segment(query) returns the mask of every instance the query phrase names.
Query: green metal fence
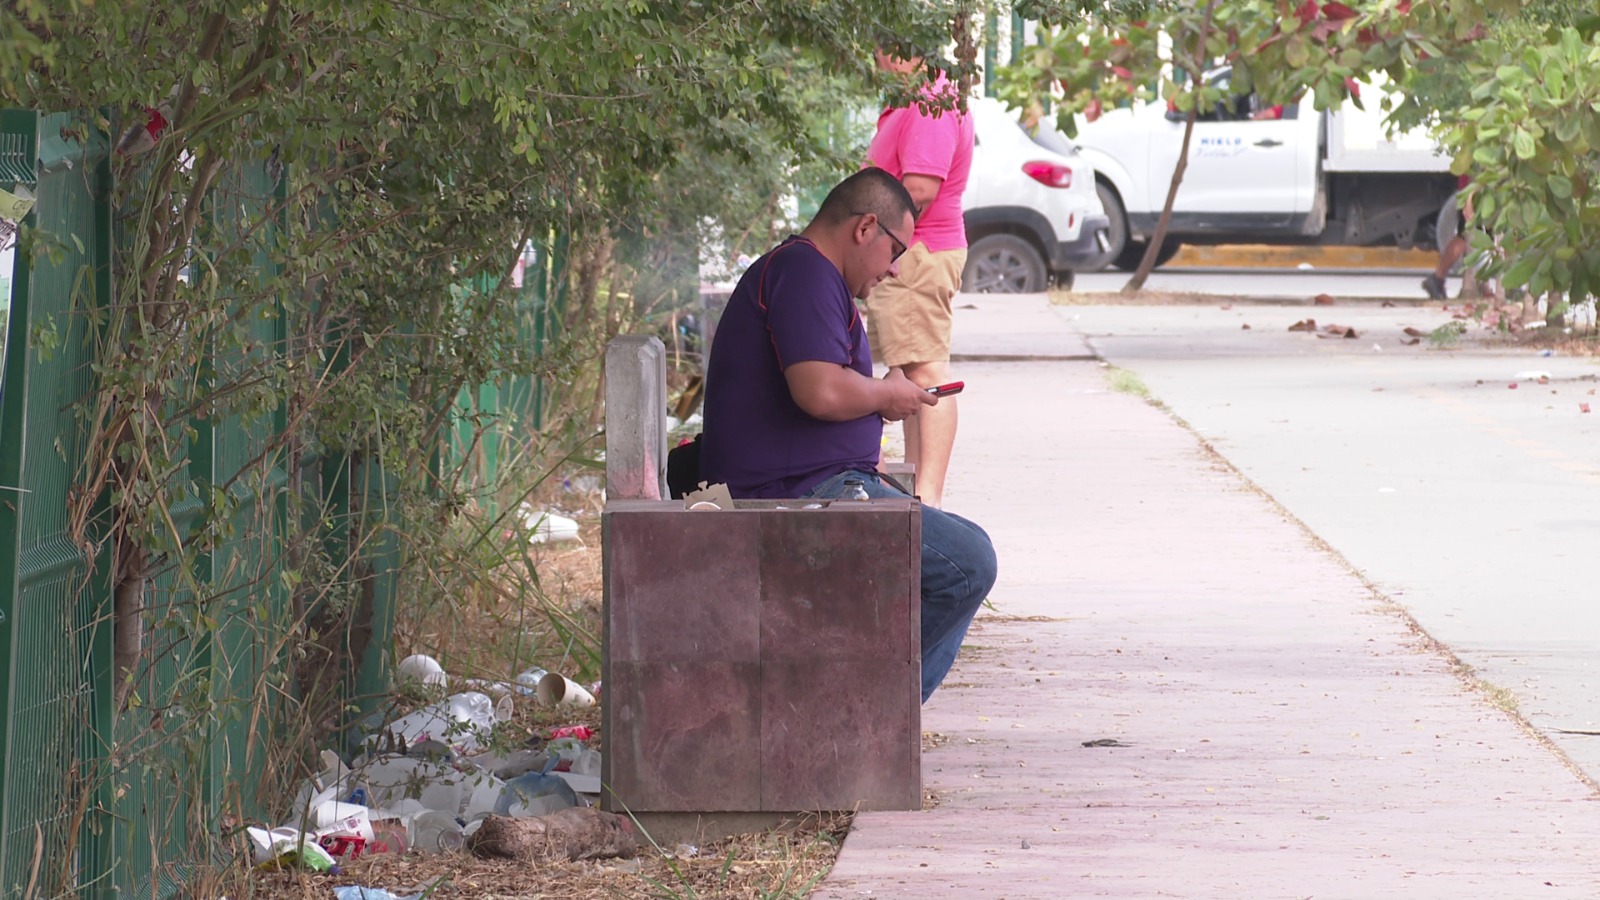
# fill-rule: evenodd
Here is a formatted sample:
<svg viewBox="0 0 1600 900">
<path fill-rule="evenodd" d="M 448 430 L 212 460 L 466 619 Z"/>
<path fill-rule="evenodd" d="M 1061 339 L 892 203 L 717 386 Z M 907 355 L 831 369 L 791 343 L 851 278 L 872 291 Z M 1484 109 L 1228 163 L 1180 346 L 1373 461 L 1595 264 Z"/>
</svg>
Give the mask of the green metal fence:
<svg viewBox="0 0 1600 900">
<path fill-rule="evenodd" d="M 92 390 L 88 311 L 110 294 L 110 226 L 106 196 L 109 181 L 106 141 L 83 117 L 8 111 L 0 113 L 7 176 L 35 192 L 37 201 L 25 224 L 50 241 L 24 242 L 16 261 L 0 415 L 0 724 L 0 895 L 53 895 L 71 887 L 62 880 L 74 870 L 102 873 L 108 866 L 103 832 L 86 826 L 105 799 L 96 789 L 94 761 L 102 758 L 110 711 L 111 630 L 106 615 L 104 554 L 79 522 L 69 521 L 69 494 L 82 459 L 84 440 L 70 409 Z"/>
<path fill-rule="evenodd" d="M 80 412 L 96 390 L 96 355 L 113 293 L 112 185 L 107 141 L 90 116 L 0 110 L 0 187 L 25 186 L 37 196 L 16 262 L 0 390 L 0 897 L 173 897 L 215 840 L 224 812 L 257 822 L 275 714 L 268 705 L 294 689 L 284 645 L 293 605 L 279 571 L 288 517 L 306 513 L 331 526 L 326 540 L 334 559 L 350 559 L 347 578 L 368 599 L 367 641 L 347 650 L 347 694 L 376 693 L 384 683 L 399 558 L 398 541 L 390 531 L 393 480 L 360 459 L 289 456 L 282 409 L 207 415 L 203 409 L 173 435 L 191 491 L 169 511 L 178 540 L 205 540 L 206 552 L 157 572 L 143 601 L 151 650 L 133 677 L 134 704 L 115 710 L 111 542 L 91 515 L 75 521 L 88 447 Z M 244 291 L 273 281 L 285 189 L 275 158 L 232 160 L 208 198 L 206 222 L 195 242 L 191 271 L 214 278 L 218 291 Z M 195 380 L 198 387 L 244 381 L 244 374 L 284 352 L 287 324 L 281 307 L 256 299 L 257 316 L 219 330 Z"/>
</svg>

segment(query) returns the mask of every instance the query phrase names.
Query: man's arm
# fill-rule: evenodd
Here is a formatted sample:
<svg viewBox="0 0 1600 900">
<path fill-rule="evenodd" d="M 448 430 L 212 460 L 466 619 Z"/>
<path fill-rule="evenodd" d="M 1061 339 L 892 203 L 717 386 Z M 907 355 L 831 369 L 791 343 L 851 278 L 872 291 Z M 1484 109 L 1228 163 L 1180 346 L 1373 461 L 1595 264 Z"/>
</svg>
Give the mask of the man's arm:
<svg viewBox="0 0 1600 900">
<path fill-rule="evenodd" d="M 907 172 L 901 179 L 908 192 L 911 196 L 917 209 L 919 216 L 933 201 L 937 196 L 943 181 L 941 177 Z"/>
<path fill-rule="evenodd" d="M 900 370 L 894 369 L 882 380 L 871 378 L 840 364 L 822 361 L 806 361 L 790 365 L 784 372 L 792 398 L 808 415 L 827 421 L 848 421 L 875 413 L 890 421 L 897 421 L 915 414 L 923 405 L 935 405 L 938 401 L 904 376 Z"/>
</svg>

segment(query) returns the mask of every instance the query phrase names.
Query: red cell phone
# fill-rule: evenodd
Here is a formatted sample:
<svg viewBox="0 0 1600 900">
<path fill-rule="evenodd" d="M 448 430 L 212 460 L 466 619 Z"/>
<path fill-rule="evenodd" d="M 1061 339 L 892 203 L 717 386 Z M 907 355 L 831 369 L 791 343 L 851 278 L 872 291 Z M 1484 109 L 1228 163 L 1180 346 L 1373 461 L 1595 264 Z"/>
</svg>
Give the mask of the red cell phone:
<svg viewBox="0 0 1600 900">
<path fill-rule="evenodd" d="M 956 381 L 926 389 L 927 392 L 937 397 L 942 397 L 960 393 L 964 388 L 964 381 Z"/>
</svg>

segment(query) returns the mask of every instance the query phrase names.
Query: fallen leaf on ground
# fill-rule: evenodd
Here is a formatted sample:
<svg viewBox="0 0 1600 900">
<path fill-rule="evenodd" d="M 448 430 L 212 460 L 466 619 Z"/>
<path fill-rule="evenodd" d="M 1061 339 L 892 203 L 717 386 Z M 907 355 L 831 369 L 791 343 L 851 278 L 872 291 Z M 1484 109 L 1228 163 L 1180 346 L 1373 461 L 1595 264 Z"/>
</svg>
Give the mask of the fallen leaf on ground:
<svg viewBox="0 0 1600 900">
<path fill-rule="evenodd" d="M 1330 336 L 1352 339 L 1358 337 L 1356 330 L 1350 327 L 1334 324 L 1330 324 L 1324 327 L 1323 331 Z"/>
<path fill-rule="evenodd" d="M 1396 306 L 1395 302 L 1388 300 L 1384 300 L 1381 304 L 1381 308 L 1391 308 Z"/>
<path fill-rule="evenodd" d="M 1408 346 L 1413 346 L 1419 344 L 1422 339 L 1418 337 L 1415 337 L 1407 339 L 1402 339 L 1401 344 Z"/>
<path fill-rule="evenodd" d="M 1295 323 L 1288 327 L 1288 331 L 1295 332 L 1312 332 L 1316 331 L 1317 326 L 1314 319 L 1304 319 Z"/>
<path fill-rule="evenodd" d="M 1325 306 L 1329 306 L 1334 305 L 1334 298 L 1330 295 L 1324 293 L 1316 295 L 1313 301 L 1314 305 Z"/>
<path fill-rule="evenodd" d="M 1582 402 L 1579 402 L 1579 408 L 1581 413 L 1590 413 L 1590 404 Z"/>
<path fill-rule="evenodd" d="M 1241 328 L 1243 330 L 1251 330 L 1251 326 L 1247 323 L 1242 323 Z"/>
<path fill-rule="evenodd" d="M 1427 332 L 1408 326 L 1403 329 L 1403 333 L 1412 337 L 1422 337 L 1426 336 Z"/>
</svg>

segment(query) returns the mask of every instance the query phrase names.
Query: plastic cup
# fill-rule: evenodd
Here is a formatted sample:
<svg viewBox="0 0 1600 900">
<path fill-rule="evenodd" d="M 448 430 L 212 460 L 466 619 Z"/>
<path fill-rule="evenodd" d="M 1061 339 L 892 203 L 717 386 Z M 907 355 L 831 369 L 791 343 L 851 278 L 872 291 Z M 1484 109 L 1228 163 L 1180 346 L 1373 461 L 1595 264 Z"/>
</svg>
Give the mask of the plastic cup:
<svg viewBox="0 0 1600 900">
<path fill-rule="evenodd" d="M 447 676 L 440 663 L 429 655 L 415 654 L 404 658 L 398 665 L 398 672 L 403 679 L 414 679 L 430 686 L 444 687 L 448 680 Z"/>
<path fill-rule="evenodd" d="M 453 852 L 461 850 L 465 843 L 465 835 L 462 827 L 453 816 L 443 812 L 431 810 L 412 816 L 407 822 L 407 844 L 411 849 L 426 853 Z"/>
</svg>

